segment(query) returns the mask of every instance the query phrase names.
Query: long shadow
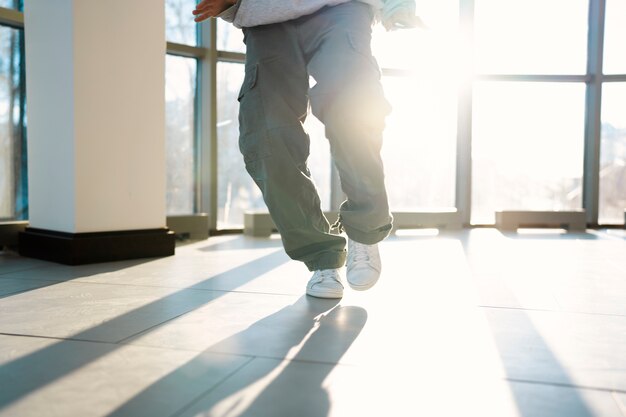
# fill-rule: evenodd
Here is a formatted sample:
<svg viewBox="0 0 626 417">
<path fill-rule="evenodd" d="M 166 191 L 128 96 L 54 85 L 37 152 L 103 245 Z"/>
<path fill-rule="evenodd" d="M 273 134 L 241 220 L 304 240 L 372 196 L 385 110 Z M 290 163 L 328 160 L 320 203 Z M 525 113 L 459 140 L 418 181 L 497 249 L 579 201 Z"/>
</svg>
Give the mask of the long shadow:
<svg viewBox="0 0 626 417">
<path fill-rule="evenodd" d="M 485 315 L 488 321 L 506 373 L 510 388 L 521 416 L 534 417 L 538 415 L 538 404 L 543 403 L 555 408 L 539 415 L 548 415 L 552 417 L 593 417 L 594 415 L 578 391 L 568 372 L 534 325 L 526 312 L 522 308 L 509 311 L 499 310 L 493 314 L 488 311 Z M 477 250 L 469 248 L 472 244 L 471 233 L 459 239 L 464 249 L 467 258 L 471 257 L 470 252 Z M 566 392 L 561 389 L 558 398 L 540 398 L 541 395 L 554 395 L 555 390 L 551 391 L 547 388 L 562 387 Z M 558 415 L 554 413 L 559 405 L 567 404 L 566 414 Z M 510 299 L 517 300 L 513 293 L 509 293 Z M 567 394 L 567 401 L 562 400 Z"/>
<path fill-rule="evenodd" d="M 60 268 L 67 267 L 51 263 L 48 265 L 42 265 L 1 274 L 0 272 L 0 282 L 8 280 L 14 280 L 21 281 L 27 284 L 40 283 L 40 285 L 34 285 L 14 290 L 10 290 L 0 293 L 0 299 L 7 298 L 48 287 L 56 285 L 76 279 L 87 277 L 105 272 L 109 273 L 151 262 L 158 258 L 146 258 L 142 259 L 136 259 L 128 261 L 123 261 L 92 264 L 88 270 L 85 270 L 83 266 L 72 267 L 83 273 L 77 273 L 68 278 L 63 280 L 40 278 L 35 279 L 29 278 L 24 278 L 23 275 L 28 274 L 45 275 L 45 268 Z M 15 274 L 21 275 L 16 277 Z"/>
<path fill-rule="evenodd" d="M 90 345 L 88 349 L 76 350 L 66 342 L 62 341 L 19 358 L 0 366 L 0 410 L 29 394 L 78 369 L 101 357 L 122 347 L 120 342 L 198 308 L 221 297 L 229 292 L 205 291 L 189 291 L 187 287 L 164 297 L 98 325 L 63 339 L 78 341 L 101 342 Z M 285 262 L 283 251 L 277 251 L 241 265 L 218 275 L 207 278 L 200 285 L 216 278 L 232 280 L 235 287 L 253 280 L 257 277 L 276 268 Z"/>
<path fill-rule="evenodd" d="M 10 290 L 0 294 L 0 300 L 6 298 L 7 298 L 32 291 L 37 290 L 56 285 L 61 283 L 57 281 L 44 281 L 46 280 L 34 281 L 34 280 L 30 282 L 40 282 L 40 285 L 34 285 L 28 288 L 23 288 L 14 290 Z"/>
<path fill-rule="evenodd" d="M 30 288 L 26 288 L 9 291 L 0 294 L 0 299 L 6 298 L 66 282 L 99 274 L 105 272 L 109 273 L 151 262 L 161 258 L 145 258 L 131 260 L 91 264 L 87 266 L 79 266 L 69 267 L 65 265 L 60 265 L 52 263 L 32 267 L 4 273 L 0 273 L 0 283 L 3 280 L 20 280 L 28 283 L 41 282 L 41 285 L 34 285 Z M 44 275 L 47 268 L 71 268 L 73 271 L 67 279 L 25 278 L 24 275 L 36 274 L 37 276 Z"/>
<path fill-rule="evenodd" d="M 295 303 L 255 323 L 248 328 L 212 346 L 199 354 L 191 361 L 162 378 L 110 413 L 108 417 L 147 415 L 156 416 L 187 415 L 213 415 L 212 410 L 221 400 L 239 394 L 239 400 L 233 400 L 219 411 L 219 415 L 256 417 L 265 416 L 279 417 L 283 416 L 316 417 L 327 416 L 330 409 L 330 399 L 322 384 L 325 379 L 361 332 L 367 319 L 367 314 L 363 308 L 337 306 L 338 300 L 324 300 L 303 296 Z M 263 343 L 270 344 L 262 358 L 252 360 L 237 371 L 235 377 L 228 378 L 216 387 L 205 387 L 192 398 L 193 384 L 185 375 L 192 375 L 194 370 L 206 368 L 206 353 L 238 351 L 240 347 L 263 351 Z M 251 393 L 244 391 L 276 371 L 280 373 L 254 398 L 247 402 L 242 398 Z M 169 401 L 154 411 L 150 405 L 166 395 Z M 283 360 L 293 348 L 303 343 L 301 349 L 285 364 Z M 298 368 L 304 366 L 303 361 L 309 362 L 309 373 L 298 372 Z M 178 386 L 178 398 L 172 401 L 172 386 Z M 289 391 L 290 398 L 285 398 L 285 387 L 298 387 Z M 311 368 L 310 360 L 324 360 Z"/>
<path fill-rule="evenodd" d="M 262 409 L 267 417 L 288 416 L 311 417 L 325 417 L 329 415 L 331 404 L 329 393 L 324 389 L 323 383 L 336 365 L 320 364 L 313 369 L 309 368 L 305 378 L 301 378 L 302 373 L 298 369 L 302 365 L 296 361 L 300 359 L 305 360 L 313 354 L 309 351 L 319 350 L 324 343 L 330 344 L 327 349 L 329 355 L 324 359 L 334 364 L 338 362 L 358 336 L 367 321 L 367 312 L 359 306 L 337 307 L 322 321 L 318 330 L 314 333 L 296 356 L 266 388 L 255 398 L 253 402 L 236 416 L 241 417 L 259 417 Z M 328 325 L 337 321 L 350 323 L 349 331 L 338 326 Z M 291 391 L 292 397 L 285 398 L 285 388 L 296 384 L 298 388 Z M 238 391 L 240 387 L 230 387 L 227 395 Z M 208 411 L 206 407 L 200 411 Z"/>
</svg>

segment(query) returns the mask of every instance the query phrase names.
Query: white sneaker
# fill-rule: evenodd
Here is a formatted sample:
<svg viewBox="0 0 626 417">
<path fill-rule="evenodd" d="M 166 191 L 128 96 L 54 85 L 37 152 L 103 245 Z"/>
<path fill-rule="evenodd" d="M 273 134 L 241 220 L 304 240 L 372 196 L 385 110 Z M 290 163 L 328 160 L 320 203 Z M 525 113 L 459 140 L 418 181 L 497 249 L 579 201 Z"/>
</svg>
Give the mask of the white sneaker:
<svg viewBox="0 0 626 417">
<path fill-rule="evenodd" d="M 351 288 L 361 291 L 366 290 L 375 285 L 379 278 L 382 268 L 380 255 L 378 249 L 377 244 L 371 245 L 364 244 L 348 239 L 347 272 L 347 280 Z"/>
<path fill-rule="evenodd" d="M 309 295 L 320 298 L 342 298 L 343 294 L 343 287 L 338 269 L 326 269 L 322 270 L 316 270 L 306 286 L 306 293 Z"/>
</svg>

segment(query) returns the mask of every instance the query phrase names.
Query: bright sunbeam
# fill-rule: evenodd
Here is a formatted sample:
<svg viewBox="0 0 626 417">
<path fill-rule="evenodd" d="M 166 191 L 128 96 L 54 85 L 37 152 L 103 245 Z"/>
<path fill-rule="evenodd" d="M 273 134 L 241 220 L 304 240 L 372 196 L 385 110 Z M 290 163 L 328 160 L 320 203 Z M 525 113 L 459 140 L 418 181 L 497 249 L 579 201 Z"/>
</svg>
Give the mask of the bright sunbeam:
<svg viewBox="0 0 626 417">
<path fill-rule="evenodd" d="M 401 69 L 401 74 L 384 72 L 383 81 L 386 96 L 393 108 L 392 114 L 387 118 L 383 156 L 385 162 L 390 204 L 396 210 L 408 210 L 426 206 L 449 207 L 454 205 L 454 189 L 457 104 L 459 43 L 458 6 L 455 2 L 430 2 L 418 2 L 417 12 L 428 28 L 387 32 L 381 27 L 377 27 L 373 36 L 373 51 L 382 69 Z"/>
</svg>

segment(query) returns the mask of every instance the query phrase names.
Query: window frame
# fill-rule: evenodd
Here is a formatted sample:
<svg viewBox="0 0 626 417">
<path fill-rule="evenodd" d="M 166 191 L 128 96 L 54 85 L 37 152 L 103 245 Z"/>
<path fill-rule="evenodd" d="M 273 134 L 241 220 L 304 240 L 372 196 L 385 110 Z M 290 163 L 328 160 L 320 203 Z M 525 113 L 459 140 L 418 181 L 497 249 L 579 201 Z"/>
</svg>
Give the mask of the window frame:
<svg viewBox="0 0 626 417">
<path fill-rule="evenodd" d="M 602 85 L 608 82 L 626 82 L 626 74 L 603 74 L 602 67 L 604 47 L 604 28 L 606 0 L 589 0 L 587 56 L 587 69 L 584 75 L 508 74 L 475 74 L 473 67 L 473 19 L 475 0 L 459 0 L 459 23 L 466 52 L 460 58 L 463 76 L 458 95 L 457 151 L 455 201 L 465 226 L 484 226 L 471 224 L 472 164 L 471 156 L 472 146 L 472 113 L 473 83 L 477 81 L 499 82 L 504 81 L 582 83 L 586 84 L 583 183 L 583 206 L 587 214 L 587 222 L 590 227 L 612 227 L 616 226 L 598 224 L 599 208 L 599 180 L 600 158 Z M 218 62 L 245 64 L 245 53 L 217 50 L 217 20 L 212 19 L 197 27 L 198 46 L 167 42 L 167 54 L 196 59 L 198 63 L 195 110 L 196 136 L 196 208 L 199 213 L 209 213 L 209 226 L 211 233 L 226 232 L 217 230 L 217 192 L 218 184 L 217 159 L 217 66 Z M 24 24 L 23 12 L 0 7 L 0 24 L 23 30 Z M 336 208 L 343 197 L 334 167 L 330 167 L 333 171 L 331 177 L 331 207 Z M 383 68 L 384 76 L 407 76 L 402 69 Z"/>
</svg>

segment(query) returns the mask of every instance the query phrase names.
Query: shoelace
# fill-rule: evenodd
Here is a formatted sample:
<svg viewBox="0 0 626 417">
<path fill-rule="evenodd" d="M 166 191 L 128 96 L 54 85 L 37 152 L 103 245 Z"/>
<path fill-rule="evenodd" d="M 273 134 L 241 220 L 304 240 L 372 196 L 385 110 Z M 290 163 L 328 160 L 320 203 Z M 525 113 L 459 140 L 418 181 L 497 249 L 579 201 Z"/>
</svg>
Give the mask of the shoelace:
<svg viewBox="0 0 626 417">
<path fill-rule="evenodd" d="M 316 284 L 321 283 L 325 280 L 328 279 L 332 279 L 333 281 L 337 281 L 337 280 L 333 271 L 334 270 L 327 269 L 329 270 L 321 270 L 320 274 L 317 277 L 314 283 Z"/>
<path fill-rule="evenodd" d="M 353 262 L 358 262 L 362 261 L 369 262 L 370 260 L 370 255 L 368 246 L 363 244 L 358 243 L 353 241 L 349 253 L 351 257 Z"/>
</svg>

